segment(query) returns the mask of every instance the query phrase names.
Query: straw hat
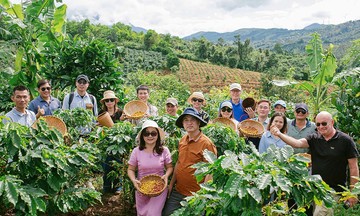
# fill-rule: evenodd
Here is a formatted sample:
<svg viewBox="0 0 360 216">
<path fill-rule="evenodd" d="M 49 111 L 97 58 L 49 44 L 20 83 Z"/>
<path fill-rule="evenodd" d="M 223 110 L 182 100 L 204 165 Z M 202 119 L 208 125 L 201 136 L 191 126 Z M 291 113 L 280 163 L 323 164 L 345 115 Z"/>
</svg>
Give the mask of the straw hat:
<svg viewBox="0 0 360 216">
<path fill-rule="evenodd" d="M 120 100 L 116 97 L 114 92 L 110 90 L 105 91 L 103 94 L 103 98 L 99 101 L 102 103 L 104 103 L 104 100 L 107 99 L 115 99 L 116 103 L 120 102 L 118 101 Z"/>
<path fill-rule="evenodd" d="M 143 130 L 149 127 L 153 127 L 158 129 L 160 137 L 160 140 L 163 141 L 165 140 L 165 133 L 158 125 L 155 121 L 151 120 L 147 120 L 143 123 L 142 128 L 139 132 L 136 137 L 137 140 L 140 140 L 140 137 Z"/>
<path fill-rule="evenodd" d="M 202 105 L 206 105 L 206 101 L 204 96 L 202 92 L 193 92 L 190 96 L 187 101 L 190 105 L 193 98 L 203 99 L 201 100 L 203 100 Z"/>
</svg>

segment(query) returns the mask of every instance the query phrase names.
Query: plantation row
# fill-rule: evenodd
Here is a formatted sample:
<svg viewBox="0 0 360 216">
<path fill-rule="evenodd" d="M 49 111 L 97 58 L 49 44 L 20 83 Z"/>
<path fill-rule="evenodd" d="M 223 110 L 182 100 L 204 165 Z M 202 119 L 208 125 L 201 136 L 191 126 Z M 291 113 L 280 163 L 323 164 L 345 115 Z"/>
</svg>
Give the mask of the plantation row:
<svg viewBox="0 0 360 216">
<path fill-rule="evenodd" d="M 180 59 L 180 67 L 177 73 L 182 81 L 188 84 L 192 91 L 197 90 L 201 90 L 205 92 L 209 91 L 210 87 L 222 87 L 229 84 L 233 82 L 238 82 L 242 85 L 244 89 L 258 89 L 260 86 L 260 73 L 256 72 L 246 71 L 239 69 L 233 69 L 221 66 L 215 65 L 183 59 Z"/>
</svg>

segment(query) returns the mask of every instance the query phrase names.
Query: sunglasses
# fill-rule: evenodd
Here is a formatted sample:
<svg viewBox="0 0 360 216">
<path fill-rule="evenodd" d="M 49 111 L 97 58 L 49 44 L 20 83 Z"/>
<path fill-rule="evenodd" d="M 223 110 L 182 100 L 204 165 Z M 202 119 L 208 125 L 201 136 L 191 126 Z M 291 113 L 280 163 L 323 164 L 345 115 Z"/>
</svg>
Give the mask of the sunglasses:
<svg viewBox="0 0 360 216">
<path fill-rule="evenodd" d="M 83 80 L 79 80 L 78 82 L 79 84 L 83 84 L 83 85 L 87 84 L 87 81 Z"/>
<path fill-rule="evenodd" d="M 112 98 L 111 99 L 107 99 L 103 100 L 106 102 L 104 103 L 113 102 L 116 100 Z"/>
<path fill-rule="evenodd" d="M 51 89 L 51 87 L 42 87 L 41 90 L 42 91 L 48 90 L 49 92 Z"/>
<path fill-rule="evenodd" d="M 320 122 L 316 123 L 316 126 L 319 127 L 321 125 L 325 127 L 325 125 L 326 127 L 328 123 L 327 122 L 323 122 L 319 123 Z"/>
<path fill-rule="evenodd" d="M 144 137 L 149 137 L 151 135 L 153 137 L 155 137 L 159 134 L 157 132 L 153 131 L 151 132 L 145 132 L 144 135 L 143 133 Z"/>
<path fill-rule="evenodd" d="M 300 114 L 298 113 L 302 112 L 300 113 L 305 114 L 308 113 L 306 111 L 302 109 L 298 109 L 297 111 L 296 109 L 296 113 Z"/>
<path fill-rule="evenodd" d="M 225 112 L 230 112 L 228 113 L 232 112 L 232 109 L 228 107 L 224 107 L 220 109 L 222 110 L 220 111 Z"/>
<path fill-rule="evenodd" d="M 202 103 L 204 100 L 203 99 L 193 98 L 192 99 L 193 102 L 198 102 Z"/>
</svg>

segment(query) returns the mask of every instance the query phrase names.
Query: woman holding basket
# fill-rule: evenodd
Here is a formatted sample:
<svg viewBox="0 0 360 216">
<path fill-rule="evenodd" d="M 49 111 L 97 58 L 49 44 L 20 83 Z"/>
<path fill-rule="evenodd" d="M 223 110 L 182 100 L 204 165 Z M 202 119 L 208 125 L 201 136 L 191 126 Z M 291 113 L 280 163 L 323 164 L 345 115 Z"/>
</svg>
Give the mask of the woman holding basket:
<svg viewBox="0 0 360 216">
<path fill-rule="evenodd" d="M 132 151 L 128 164 L 128 175 L 133 184 L 136 189 L 135 195 L 136 203 L 137 215 L 149 215 L 160 216 L 166 200 L 168 191 L 167 187 L 165 189 L 160 195 L 154 197 L 146 196 L 140 192 L 140 179 L 145 176 L 153 174 L 161 176 L 161 178 L 165 183 L 165 187 L 167 185 L 169 176 L 172 174 L 173 169 L 170 150 L 161 144 L 165 137 L 165 133 L 157 124 L 157 123 L 151 120 L 146 120 L 143 124 L 140 132 L 138 133 L 137 138 L 140 142 L 139 146 Z M 137 178 L 135 173 L 137 170 Z M 164 167 L 166 171 L 164 174 Z"/>
</svg>

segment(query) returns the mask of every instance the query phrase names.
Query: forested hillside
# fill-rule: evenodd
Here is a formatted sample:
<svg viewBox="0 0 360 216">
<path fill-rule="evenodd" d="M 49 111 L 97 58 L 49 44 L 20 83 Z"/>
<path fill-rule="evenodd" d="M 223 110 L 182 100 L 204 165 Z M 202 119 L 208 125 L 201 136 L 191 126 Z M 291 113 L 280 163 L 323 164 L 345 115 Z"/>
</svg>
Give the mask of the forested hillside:
<svg viewBox="0 0 360 216">
<path fill-rule="evenodd" d="M 305 52 L 304 47 L 310 38 L 311 33 L 318 32 L 321 36 L 325 45 L 329 45 L 331 43 L 337 45 L 335 52 L 339 58 L 344 55 L 346 48 L 350 47 L 350 42 L 356 39 L 360 38 L 360 20 L 355 21 L 351 21 L 337 25 L 313 24 L 298 30 L 292 30 L 276 28 L 266 29 L 253 28 L 239 29 L 235 31 L 223 33 L 211 32 L 200 32 L 184 37 L 185 40 L 198 39 L 203 37 L 212 42 L 215 43 L 221 38 L 228 43 L 232 43 L 236 35 L 241 35 L 242 42 L 247 39 L 251 40 L 253 46 L 257 48 L 268 49 L 272 49 L 276 44 L 280 44 L 285 50 L 290 51 Z"/>
</svg>

